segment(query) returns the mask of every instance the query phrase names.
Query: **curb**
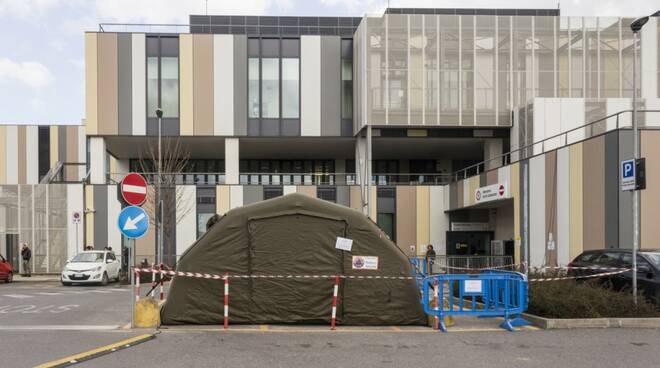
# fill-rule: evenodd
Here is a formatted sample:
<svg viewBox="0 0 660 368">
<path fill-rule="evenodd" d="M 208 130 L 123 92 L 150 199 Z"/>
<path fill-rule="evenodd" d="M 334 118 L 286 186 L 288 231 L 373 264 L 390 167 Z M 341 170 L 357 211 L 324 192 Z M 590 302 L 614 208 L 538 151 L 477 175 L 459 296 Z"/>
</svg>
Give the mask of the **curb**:
<svg viewBox="0 0 660 368">
<path fill-rule="evenodd" d="M 619 318 L 565 319 L 558 319 L 546 318 L 529 314 L 523 314 L 523 317 L 542 329 L 575 329 L 598 328 L 660 328 L 660 318 Z"/>
</svg>

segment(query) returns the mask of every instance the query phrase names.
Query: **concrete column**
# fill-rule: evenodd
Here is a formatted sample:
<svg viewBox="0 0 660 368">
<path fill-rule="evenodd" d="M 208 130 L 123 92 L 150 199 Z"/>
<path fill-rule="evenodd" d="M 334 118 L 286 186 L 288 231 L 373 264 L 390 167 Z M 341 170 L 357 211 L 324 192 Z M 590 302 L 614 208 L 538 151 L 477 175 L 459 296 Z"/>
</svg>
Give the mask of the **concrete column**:
<svg viewBox="0 0 660 368">
<path fill-rule="evenodd" d="M 658 29 L 657 25 L 658 17 L 650 17 L 648 22 L 642 29 L 640 33 L 641 43 L 640 67 L 641 97 L 647 99 L 651 99 L 659 97 L 657 88 L 658 78 L 657 80 L 658 66 Z"/>
<path fill-rule="evenodd" d="M 367 139 L 360 134 L 356 138 L 356 151 L 355 155 L 356 177 L 356 183 L 360 185 L 361 193 L 361 207 L 363 213 L 367 214 L 368 185 L 371 174 L 371 155 L 368 154 L 368 150 Z"/>
<path fill-rule="evenodd" d="M 225 138 L 225 170 L 226 184 L 233 185 L 239 185 L 239 138 Z"/>
<path fill-rule="evenodd" d="M 103 137 L 90 137 L 89 140 L 90 160 L 89 164 L 90 176 L 90 184 L 105 184 L 105 175 L 107 170 L 106 165 L 106 145 Z"/>
<path fill-rule="evenodd" d="M 502 139 L 486 139 L 484 142 L 484 160 L 488 160 L 502 154 L 503 144 Z M 485 166 L 485 170 L 491 170 L 499 167 L 502 165 L 502 161 L 497 159 L 490 161 L 486 162 Z"/>
</svg>

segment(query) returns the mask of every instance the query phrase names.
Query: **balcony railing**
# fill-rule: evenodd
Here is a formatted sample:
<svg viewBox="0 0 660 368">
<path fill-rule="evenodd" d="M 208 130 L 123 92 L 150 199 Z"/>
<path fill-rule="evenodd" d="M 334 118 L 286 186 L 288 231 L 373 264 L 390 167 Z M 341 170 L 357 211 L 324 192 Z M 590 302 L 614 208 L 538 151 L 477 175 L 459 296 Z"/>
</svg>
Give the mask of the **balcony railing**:
<svg viewBox="0 0 660 368">
<path fill-rule="evenodd" d="M 188 172 L 184 173 L 161 173 L 162 178 L 162 182 L 170 184 L 181 185 L 218 185 L 225 184 L 225 173 L 193 172 Z M 120 182 L 127 173 L 106 173 L 106 183 L 113 184 Z M 144 176 L 148 183 L 153 185 L 157 184 L 158 173 L 153 173 L 140 173 Z"/>
</svg>

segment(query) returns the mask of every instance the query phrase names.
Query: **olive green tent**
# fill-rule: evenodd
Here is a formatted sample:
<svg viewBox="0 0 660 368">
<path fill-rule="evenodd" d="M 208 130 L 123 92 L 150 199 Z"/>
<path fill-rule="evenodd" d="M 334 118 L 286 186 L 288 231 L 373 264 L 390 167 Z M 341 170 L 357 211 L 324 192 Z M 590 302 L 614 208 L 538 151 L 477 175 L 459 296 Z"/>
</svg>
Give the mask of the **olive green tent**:
<svg viewBox="0 0 660 368">
<path fill-rule="evenodd" d="M 407 257 L 373 222 L 360 212 L 346 207 L 300 194 L 291 194 L 231 210 L 216 223 L 180 257 L 176 271 L 223 275 L 226 271 L 231 275 L 287 275 L 406 276 L 402 279 L 341 278 L 338 297 L 337 323 L 349 325 L 394 325 L 425 324 L 425 317 L 420 302 L 420 294 L 414 280 L 410 279 L 411 271 Z M 230 278 L 230 323 L 270 324 L 283 323 L 330 323 L 334 278 L 247 278 Z M 162 324 L 219 324 L 223 323 L 224 285 L 223 280 L 185 277 L 174 277 L 166 301 L 161 310 Z M 351 251 L 336 249 L 337 237 L 352 239 Z"/>
</svg>

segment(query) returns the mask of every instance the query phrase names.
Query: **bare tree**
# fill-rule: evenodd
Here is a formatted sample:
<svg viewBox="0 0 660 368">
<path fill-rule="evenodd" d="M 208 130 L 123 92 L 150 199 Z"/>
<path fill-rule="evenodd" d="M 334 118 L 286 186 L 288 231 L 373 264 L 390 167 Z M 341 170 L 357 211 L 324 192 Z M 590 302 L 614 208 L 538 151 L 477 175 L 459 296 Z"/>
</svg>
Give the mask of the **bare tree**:
<svg viewBox="0 0 660 368">
<path fill-rule="evenodd" d="M 178 137 L 163 137 L 161 150 L 162 158 L 160 181 L 161 185 L 161 197 L 163 205 L 163 242 L 173 244 L 174 239 L 170 239 L 175 228 L 184 218 L 194 210 L 195 202 L 186 196 L 183 186 L 177 184 L 183 184 L 183 176 L 186 171 L 186 167 L 189 161 L 189 152 L 182 146 Z M 150 225 L 156 226 L 157 222 L 156 211 L 156 205 L 158 177 L 158 149 L 157 142 L 149 140 L 147 146 L 139 155 L 139 170 L 145 174 L 146 178 L 149 183 L 147 197 L 143 207 L 149 216 Z M 174 264 L 173 260 L 167 260 L 166 264 Z"/>
</svg>

